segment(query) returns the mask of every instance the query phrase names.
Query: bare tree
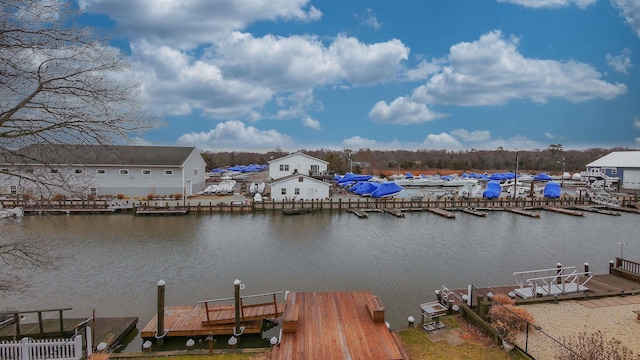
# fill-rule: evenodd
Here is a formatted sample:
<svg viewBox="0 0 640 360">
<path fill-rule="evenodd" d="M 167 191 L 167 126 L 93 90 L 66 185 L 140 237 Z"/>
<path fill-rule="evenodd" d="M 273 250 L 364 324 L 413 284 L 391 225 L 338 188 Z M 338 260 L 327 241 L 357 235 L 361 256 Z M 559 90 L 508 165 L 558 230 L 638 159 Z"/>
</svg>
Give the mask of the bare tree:
<svg viewBox="0 0 640 360">
<path fill-rule="evenodd" d="M 95 38 L 89 29 L 77 25 L 75 21 L 78 14 L 65 0 L 36 1 L 32 0 L 0 0 L 0 163 L 31 163 L 40 161 L 17 150 L 32 144 L 108 144 L 116 142 L 127 142 L 131 136 L 157 126 L 155 119 L 143 111 L 143 104 L 139 85 L 131 81 L 133 77 L 125 57 L 119 50 L 109 46 L 106 40 Z M 24 178 L 37 182 L 40 178 L 12 169 L 4 169 L 0 175 Z"/>
<path fill-rule="evenodd" d="M 145 112 L 139 85 L 131 81 L 134 77 L 123 53 L 109 45 L 105 39 L 97 39 L 89 29 L 78 25 L 76 20 L 79 13 L 64 0 L 0 0 L 0 163 L 13 165 L 0 167 L 0 182 L 36 185 L 47 188 L 71 185 L 60 172 L 59 176 L 44 176 L 24 165 L 40 164 L 47 165 L 44 159 L 57 160 L 56 154 L 47 153 L 41 145 L 54 144 L 94 145 L 128 142 L 132 136 L 157 126 L 155 119 Z M 1 235 L 0 240 L 0 292 L 22 290 L 25 285 L 25 277 L 31 270 L 49 268 L 56 261 L 47 249 L 27 240 L 17 240 Z M 23 150 L 36 145 L 40 146 L 38 153 Z M 57 169 L 51 169 L 50 174 L 57 174 Z"/>
</svg>

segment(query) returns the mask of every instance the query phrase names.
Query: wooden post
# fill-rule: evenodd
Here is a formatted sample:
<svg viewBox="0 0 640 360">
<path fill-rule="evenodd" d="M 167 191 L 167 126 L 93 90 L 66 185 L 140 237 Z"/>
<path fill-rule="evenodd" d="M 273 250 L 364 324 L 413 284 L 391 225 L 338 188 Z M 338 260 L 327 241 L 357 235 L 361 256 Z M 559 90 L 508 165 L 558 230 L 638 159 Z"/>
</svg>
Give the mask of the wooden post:
<svg viewBox="0 0 640 360">
<path fill-rule="evenodd" d="M 587 273 L 589 272 L 589 264 L 590 263 L 586 262 L 584 264 L 584 272 Z"/>
<path fill-rule="evenodd" d="M 240 289 L 241 281 L 237 279 L 234 282 L 234 286 L 235 308 L 235 320 L 234 335 L 236 335 L 236 333 L 240 334 Z"/>
<path fill-rule="evenodd" d="M 158 288 L 157 293 L 157 330 L 156 337 L 158 341 L 158 344 L 162 344 L 165 332 L 164 327 L 164 318 L 165 296 L 165 280 L 160 280 L 157 285 Z"/>
<path fill-rule="evenodd" d="M 60 336 L 63 337 L 64 337 L 64 331 L 63 314 L 63 310 L 59 310 L 60 330 Z"/>
<path fill-rule="evenodd" d="M 556 283 L 560 284 L 562 282 L 561 277 L 561 270 L 562 264 L 558 262 L 557 265 L 557 272 Z"/>
</svg>

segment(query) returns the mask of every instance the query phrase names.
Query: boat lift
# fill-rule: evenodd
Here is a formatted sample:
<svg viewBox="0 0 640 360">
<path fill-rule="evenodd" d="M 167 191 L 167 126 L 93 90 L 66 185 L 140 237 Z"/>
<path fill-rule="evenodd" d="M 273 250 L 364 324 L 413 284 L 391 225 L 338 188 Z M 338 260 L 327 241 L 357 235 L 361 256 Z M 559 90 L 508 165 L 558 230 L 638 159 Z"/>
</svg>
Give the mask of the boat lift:
<svg viewBox="0 0 640 360">
<path fill-rule="evenodd" d="M 436 290 L 436 293 L 438 300 L 425 303 L 420 305 L 422 312 L 422 326 L 424 330 L 431 331 L 445 327 L 445 324 L 440 321 L 440 317 L 445 315 L 449 309 L 451 299 L 450 298 L 454 293 L 447 288 L 443 286 L 441 290 Z"/>
<path fill-rule="evenodd" d="M 593 276 L 592 272 L 588 271 L 582 272 L 577 272 L 576 267 L 572 266 L 568 267 L 563 267 L 559 266 L 555 268 L 529 271 L 515 272 L 513 275 L 519 287 L 514 289 L 514 293 L 524 299 L 540 296 L 556 296 L 571 293 L 580 293 L 589 290 L 585 285 Z"/>
</svg>

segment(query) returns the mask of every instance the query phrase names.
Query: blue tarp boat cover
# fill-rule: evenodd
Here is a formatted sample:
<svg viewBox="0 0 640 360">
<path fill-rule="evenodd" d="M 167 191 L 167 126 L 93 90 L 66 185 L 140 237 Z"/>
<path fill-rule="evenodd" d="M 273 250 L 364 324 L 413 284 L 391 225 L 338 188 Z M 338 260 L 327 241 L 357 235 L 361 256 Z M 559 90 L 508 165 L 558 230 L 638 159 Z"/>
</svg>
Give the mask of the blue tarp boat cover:
<svg viewBox="0 0 640 360">
<path fill-rule="evenodd" d="M 375 191 L 372 192 L 370 196 L 374 198 L 380 198 L 393 196 L 399 193 L 404 188 L 394 182 L 382 182 Z"/>
<path fill-rule="evenodd" d="M 341 184 L 354 181 L 367 181 L 373 177 L 370 175 L 364 175 L 349 173 L 347 173 L 342 177 L 338 180 L 338 184 Z"/>
<path fill-rule="evenodd" d="M 355 193 L 355 191 L 365 183 L 364 181 L 357 181 L 357 182 L 347 190 L 350 192 Z"/>
<path fill-rule="evenodd" d="M 487 187 L 486 188 L 483 192 L 483 197 L 486 198 L 490 199 L 494 199 L 499 197 L 502 190 L 499 181 L 496 181 L 492 180 L 487 183 Z"/>
<path fill-rule="evenodd" d="M 548 174 L 544 173 L 541 173 L 536 175 L 532 178 L 536 181 L 551 181 L 552 179 Z"/>
<path fill-rule="evenodd" d="M 545 185 L 545 187 L 543 193 L 545 197 L 550 198 L 559 198 L 561 195 L 561 185 L 555 182 L 550 182 Z"/>
<path fill-rule="evenodd" d="M 373 182 L 365 182 L 364 184 L 357 189 L 357 190 L 353 192 L 358 195 L 371 195 L 371 193 L 377 189 L 379 185 L 379 183 Z"/>
</svg>

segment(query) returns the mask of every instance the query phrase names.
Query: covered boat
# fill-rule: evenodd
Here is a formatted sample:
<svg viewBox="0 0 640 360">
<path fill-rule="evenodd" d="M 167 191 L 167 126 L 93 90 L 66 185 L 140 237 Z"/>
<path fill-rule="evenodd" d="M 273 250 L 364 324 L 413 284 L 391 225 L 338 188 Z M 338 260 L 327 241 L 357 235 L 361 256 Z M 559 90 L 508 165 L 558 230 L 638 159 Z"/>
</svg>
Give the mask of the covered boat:
<svg viewBox="0 0 640 360">
<path fill-rule="evenodd" d="M 499 197 L 502 191 L 502 189 L 500 185 L 500 182 L 495 180 L 494 180 L 487 182 L 487 186 L 483 193 L 483 197 L 486 198 L 490 199 L 494 199 Z"/>
<path fill-rule="evenodd" d="M 551 181 L 552 179 L 552 177 L 545 173 L 541 173 L 536 175 L 532 178 L 536 181 Z"/>
<path fill-rule="evenodd" d="M 372 192 L 370 196 L 374 198 L 382 198 L 391 197 L 396 195 L 403 190 L 403 187 L 399 185 L 394 182 L 382 182 L 375 191 Z"/>
<path fill-rule="evenodd" d="M 559 198 L 561 195 L 561 185 L 556 182 L 550 182 L 545 185 L 545 187 L 543 193 L 546 198 L 553 198 L 551 199 Z"/>
<path fill-rule="evenodd" d="M 351 182 L 363 181 L 367 181 L 373 177 L 370 175 L 363 175 L 359 174 L 347 173 L 338 180 L 337 183 L 342 185 L 343 184 Z"/>
<path fill-rule="evenodd" d="M 354 192 L 355 194 L 363 196 L 369 196 L 378 188 L 379 184 L 380 183 L 372 182 L 366 182 L 356 190 Z"/>
</svg>

